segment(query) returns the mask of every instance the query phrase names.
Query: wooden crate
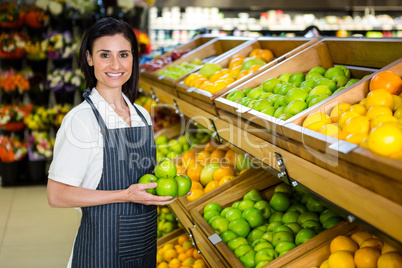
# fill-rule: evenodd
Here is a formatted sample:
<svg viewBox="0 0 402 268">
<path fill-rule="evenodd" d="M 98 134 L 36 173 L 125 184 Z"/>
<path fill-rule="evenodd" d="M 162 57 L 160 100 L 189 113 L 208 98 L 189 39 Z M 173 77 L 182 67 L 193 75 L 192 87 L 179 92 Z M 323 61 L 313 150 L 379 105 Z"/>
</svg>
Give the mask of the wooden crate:
<svg viewBox="0 0 402 268">
<path fill-rule="evenodd" d="M 271 132 L 278 135 L 287 136 L 284 130 L 283 126 L 301 116 L 302 114 L 307 113 L 323 103 L 327 102 L 368 80 L 379 67 L 383 67 L 393 62 L 402 56 L 402 52 L 396 53 L 394 51 L 402 51 L 402 40 L 398 39 L 378 39 L 374 40 L 370 39 L 325 39 L 314 44 L 273 67 L 263 72 L 242 84 L 234 88 L 215 100 L 215 104 L 217 108 L 234 114 L 252 122 L 264 128 L 268 128 Z M 343 91 L 332 96 L 285 121 L 269 116 L 236 103 L 226 100 L 226 96 L 232 91 L 250 87 L 254 88 L 270 78 L 278 77 L 284 73 L 294 73 L 301 72 L 306 74 L 310 69 L 316 66 L 321 66 L 327 69 L 338 64 L 345 65 L 350 69 L 353 78 L 360 78 L 366 75 L 369 76 L 350 86 Z M 340 57 L 340 54 L 347 56 Z M 363 61 L 360 57 L 364 58 Z M 390 53 L 385 52 L 390 51 Z"/>
<path fill-rule="evenodd" d="M 263 267 L 287 267 L 286 265 L 293 260 L 315 248 L 338 235 L 355 228 L 355 226 L 345 221 L 343 221 L 329 229 L 322 232 L 303 244 L 296 247 L 285 254 L 275 259 Z M 215 232 L 212 228 L 203 218 L 203 211 L 205 204 L 194 208 L 191 212 L 196 226 L 202 230 L 207 238 L 215 234 Z M 242 199 L 243 195 L 249 191 L 249 188 L 247 191 L 227 192 L 213 198 L 208 202 L 213 202 L 219 204 L 224 208 L 232 205 L 233 203 Z M 244 267 L 240 261 L 222 240 L 214 245 L 231 266 L 232 267 Z M 260 191 L 266 200 L 270 200 L 270 199 L 274 193 L 275 186 L 271 186 L 264 189 L 260 189 Z"/>
<path fill-rule="evenodd" d="M 157 239 L 157 247 L 158 249 L 162 247 L 163 247 L 164 244 L 171 243 L 177 243 L 177 240 L 179 236 L 185 233 L 184 229 L 182 228 L 177 228 L 177 229 Z"/>
<path fill-rule="evenodd" d="M 272 67 L 302 50 L 317 42 L 319 39 L 295 38 L 274 38 L 262 37 L 245 44 L 244 45 L 230 51 L 221 57 L 220 57 L 211 61 L 218 64 L 223 68 L 227 68 L 231 59 L 234 55 L 241 55 L 247 57 L 253 49 L 261 48 L 262 49 L 268 49 L 272 51 L 275 57 L 275 59 L 265 65 L 255 72 L 244 77 L 230 84 L 229 86 L 215 94 L 193 87 L 189 87 L 184 84 L 184 79 L 175 85 L 176 89 L 178 92 L 179 97 L 192 103 L 201 108 L 206 109 L 209 111 L 214 111 L 214 114 L 218 114 L 214 108 L 214 100 L 223 94 L 264 71 Z"/>
<path fill-rule="evenodd" d="M 141 75 L 145 77 L 163 84 L 174 87 L 178 83 L 186 78 L 188 74 L 184 75 L 177 79 L 172 79 L 158 74 L 159 71 L 162 71 L 172 66 L 175 66 L 185 62 L 190 62 L 195 59 L 200 59 L 204 63 L 208 62 L 212 60 L 217 57 L 225 55 L 225 53 L 241 45 L 246 42 L 250 41 L 250 38 L 242 37 L 237 38 L 233 37 L 218 37 L 220 38 L 215 38 L 200 46 L 176 60 L 169 64 L 164 66 L 158 70 L 153 72 L 141 72 Z M 193 71 L 197 71 L 201 66 L 199 68 Z"/>
</svg>

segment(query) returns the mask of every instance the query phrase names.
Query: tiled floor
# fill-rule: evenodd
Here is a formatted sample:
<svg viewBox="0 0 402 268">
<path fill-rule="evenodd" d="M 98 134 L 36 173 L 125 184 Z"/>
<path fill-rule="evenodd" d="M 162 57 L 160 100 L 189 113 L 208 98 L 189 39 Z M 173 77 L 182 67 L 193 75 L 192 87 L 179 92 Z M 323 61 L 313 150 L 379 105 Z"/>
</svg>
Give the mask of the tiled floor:
<svg viewBox="0 0 402 268">
<path fill-rule="evenodd" d="M 65 209 L 51 208 L 48 206 L 46 194 L 46 186 L 6 187 L 0 187 L 0 268 L 65 268 L 67 264 L 81 216 L 79 211 L 75 209 Z"/>
</svg>

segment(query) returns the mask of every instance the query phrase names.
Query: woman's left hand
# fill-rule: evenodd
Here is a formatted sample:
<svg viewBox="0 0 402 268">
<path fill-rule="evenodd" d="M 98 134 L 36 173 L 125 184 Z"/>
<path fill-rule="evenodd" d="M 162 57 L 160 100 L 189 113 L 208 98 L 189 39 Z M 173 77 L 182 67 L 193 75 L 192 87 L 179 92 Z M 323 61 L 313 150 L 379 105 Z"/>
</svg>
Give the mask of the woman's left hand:
<svg viewBox="0 0 402 268">
<path fill-rule="evenodd" d="M 171 196 L 159 196 L 151 194 L 145 191 L 148 189 L 152 189 L 156 187 L 158 183 L 152 182 L 154 183 L 138 184 L 133 184 L 128 188 L 126 189 L 127 193 L 127 198 L 129 202 L 140 203 L 146 205 L 165 205 L 169 204 L 173 202 L 177 199 L 177 197 L 173 198 L 173 200 Z"/>
</svg>

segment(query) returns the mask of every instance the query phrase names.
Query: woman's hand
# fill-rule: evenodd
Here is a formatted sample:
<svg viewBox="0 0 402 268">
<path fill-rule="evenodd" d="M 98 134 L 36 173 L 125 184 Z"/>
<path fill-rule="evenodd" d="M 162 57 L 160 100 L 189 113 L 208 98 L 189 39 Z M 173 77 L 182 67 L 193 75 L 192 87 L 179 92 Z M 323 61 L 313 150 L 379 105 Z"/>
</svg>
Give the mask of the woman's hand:
<svg viewBox="0 0 402 268">
<path fill-rule="evenodd" d="M 178 198 L 176 197 L 170 201 L 171 197 L 172 196 L 159 196 L 151 194 L 145 191 L 148 189 L 152 189 L 158 186 L 156 182 L 151 182 L 153 183 L 141 184 L 132 184 L 127 190 L 128 201 L 136 203 L 140 203 L 146 205 L 165 205 L 169 204 L 173 202 Z"/>
</svg>

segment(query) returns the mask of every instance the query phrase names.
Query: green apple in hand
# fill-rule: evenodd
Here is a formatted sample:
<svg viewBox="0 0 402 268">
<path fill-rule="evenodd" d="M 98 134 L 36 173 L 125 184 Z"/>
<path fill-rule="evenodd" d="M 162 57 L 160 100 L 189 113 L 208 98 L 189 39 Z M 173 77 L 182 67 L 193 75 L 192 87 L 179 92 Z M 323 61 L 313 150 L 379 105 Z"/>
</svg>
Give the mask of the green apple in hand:
<svg viewBox="0 0 402 268">
<path fill-rule="evenodd" d="M 155 176 L 151 174 L 144 174 L 138 181 L 138 183 L 145 184 L 155 182 L 157 182 L 158 178 Z M 156 193 L 156 189 L 154 188 L 150 189 L 146 189 L 146 192 L 150 193 L 155 195 Z"/>
<path fill-rule="evenodd" d="M 175 178 L 177 182 L 178 186 L 178 188 L 177 195 L 180 197 L 186 195 L 190 190 L 192 185 L 192 181 L 191 178 L 185 175 L 176 175 Z"/>
</svg>

